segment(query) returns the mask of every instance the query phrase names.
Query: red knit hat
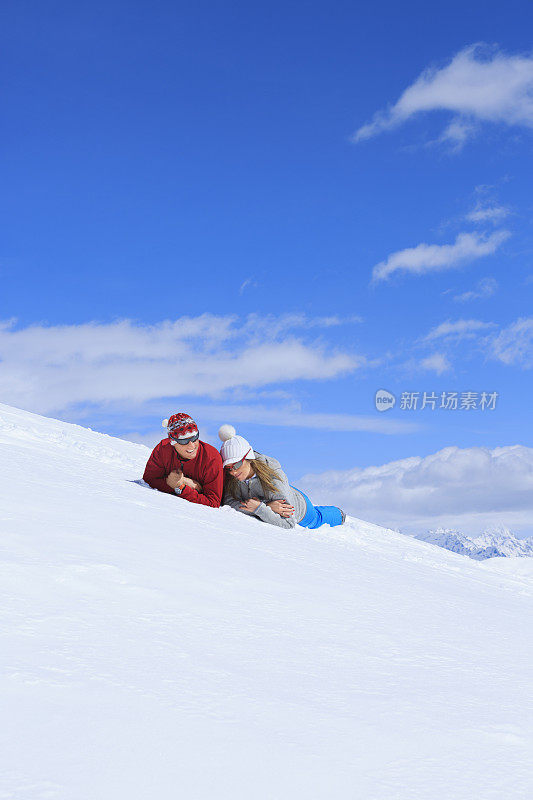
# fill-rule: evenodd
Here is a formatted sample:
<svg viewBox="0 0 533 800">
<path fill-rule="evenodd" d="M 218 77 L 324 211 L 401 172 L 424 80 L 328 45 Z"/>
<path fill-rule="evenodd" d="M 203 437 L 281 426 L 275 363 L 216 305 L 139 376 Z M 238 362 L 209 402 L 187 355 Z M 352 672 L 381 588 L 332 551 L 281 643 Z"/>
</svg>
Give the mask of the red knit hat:
<svg viewBox="0 0 533 800">
<path fill-rule="evenodd" d="M 168 419 L 163 420 L 162 426 L 166 428 L 170 439 L 176 440 L 194 435 L 198 432 L 198 427 L 194 420 L 186 413 L 178 413 L 173 415 Z"/>
</svg>

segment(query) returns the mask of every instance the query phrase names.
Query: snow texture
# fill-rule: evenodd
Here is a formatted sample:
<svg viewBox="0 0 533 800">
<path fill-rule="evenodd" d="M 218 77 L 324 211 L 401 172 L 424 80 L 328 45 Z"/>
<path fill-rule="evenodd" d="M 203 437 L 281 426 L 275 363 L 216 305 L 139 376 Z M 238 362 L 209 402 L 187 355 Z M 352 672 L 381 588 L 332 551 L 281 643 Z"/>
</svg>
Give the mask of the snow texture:
<svg viewBox="0 0 533 800">
<path fill-rule="evenodd" d="M 284 531 L 226 509 L 197 506 L 136 484 L 149 452 L 146 447 L 0 405 L 0 429 L 2 504 L 0 513 L 2 646 L 0 651 L 2 712 L 0 798 L 14 800 L 115 800 L 216 798 L 390 800 L 513 800 L 532 797 L 531 766 L 532 722 L 531 559 L 492 559 L 481 563 L 351 517 L 344 527 Z"/>
</svg>

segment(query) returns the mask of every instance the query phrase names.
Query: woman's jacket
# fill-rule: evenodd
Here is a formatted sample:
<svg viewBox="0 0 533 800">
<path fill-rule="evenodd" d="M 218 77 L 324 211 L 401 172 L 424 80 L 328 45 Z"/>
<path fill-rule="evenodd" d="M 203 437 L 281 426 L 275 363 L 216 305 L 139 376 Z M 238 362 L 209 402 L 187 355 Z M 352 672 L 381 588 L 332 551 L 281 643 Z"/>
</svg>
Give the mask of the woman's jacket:
<svg viewBox="0 0 533 800">
<path fill-rule="evenodd" d="M 287 477 L 283 471 L 280 464 L 277 460 L 254 451 L 254 459 L 264 462 L 277 473 L 278 477 L 276 481 L 276 492 L 265 492 L 258 477 L 255 475 L 247 481 L 235 481 L 236 487 L 236 498 L 225 488 L 223 498 L 223 505 L 228 505 L 241 512 L 251 516 L 255 516 L 264 521 L 282 528 L 294 528 L 305 515 L 306 511 L 306 499 L 300 491 L 289 485 Z M 265 504 L 274 500 L 285 501 L 294 507 L 294 514 L 286 518 L 279 515 Z M 254 513 L 240 510 L 240 504 L 251 498 L 256 498 L 262 501 Z"/>
</svg>

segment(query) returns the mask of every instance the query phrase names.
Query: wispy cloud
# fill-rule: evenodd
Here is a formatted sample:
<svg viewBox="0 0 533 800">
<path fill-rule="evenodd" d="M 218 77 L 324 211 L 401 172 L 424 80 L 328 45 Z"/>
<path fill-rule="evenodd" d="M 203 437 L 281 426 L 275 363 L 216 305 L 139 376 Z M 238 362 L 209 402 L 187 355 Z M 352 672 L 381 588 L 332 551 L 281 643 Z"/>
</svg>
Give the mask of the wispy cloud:
<svg viewBox="0 0 533 800">
<path fill-rule="evenodd" d="M 192 403 L 191 408 L 199 420 L 212 421 L 218 424 L 226 422 L 234 425 L 239 433 L 239 424 L 247 423 L 256 425 L 307 428 L 324 431 L 348 432 L 361 431 L 386 434 L 408 433 L 420 430 L 422 426 L 416 422 L 391 419 L 382 419 L 382 415 L 363 415 L 328 413 L 315 413 L 303 411 L 299 404 L 289 403 L 275 407 L 258 404 L 214 404 L 204 405 Z"/>
<path fill-rule="evenodd" d="M 243 329 L 248 336 L 256 336 L 274 339 L 292 330 L 300 330 L 325 329 L 361 323 L 363 319 L 359 316 L 353 315 L 346 317 L 340 317 L 335 315 L 327 316 L 310 316 L 300 313 L 289 313 L 277 316 L 253 313 L 248 316 L 243 324 Z"/>
<path fill-rule="evenodd" d="M 481 45 L 470 45 L 455 55 L 445 67 L 426 69 L 403 93 L 395 104 L 383 111 L 378 112 L 371 121 L 358 129 L 353 138 L 356 143 L 397 127 L 418 113 L 444 110 L 456 115 L 441 136 L 441 140 L 460 146 L 475 132 L 475 123 L 490 122 L 533 128 L 533 58 L 528 55 L 511 55 L 501 52 L 494 52 L 486 58 L 487 48 Z"/>
<path fill-rule="evenodd" d="M 442 323 L 430 331 L 424 339 L 426 342 L 444 338 L 452 338 L 456 339 L 472 338 L 478 335 L 482 331 L 486 331 L 496 326 L 494 323 L 471 319 L 460 319 L 462 320 L 448 321 Z"/>
<path fill-rule="evenodd" d="M 499 333 L 492 343 L 492 356 L 498 360 L 508 365 L 516 365 L 527 369 L 533 367 L 533 317 L 527 318 L 520 318 Z"/>
<path fill-rule="evenodd" d="M 333 318 L 309 319 L 300 314 L 264 320 L 258 334 L 259 321 L 253 316 L 243 320 L 206 314 L 195 318 L 187 317 L 148 326 L 129 321 L 62 326 L 33 326 L 17 330 L 12 324 L 0 328 L 0 392 L 4 402 L 45 413 L 60 410 L 79 403 L 106 403 L 119 400 L 132 403 L 142 403 L 160 397 L 204 396 L 215 397 L 226 391 L 239 387 L 252 388 L 304 380 L 325 380 L 352 372 L 365 363 L 364 357 L 306 338 L 306 330 L 330 326 Z"/>
<path fill-rule="evenodd" d="M 242 283 L 239 289 L 239 294 L 242 295 L 246 289 L 251 288 L 257 286 L 256 282 L 251 278 L 246 278 Z"/>
<path fill-rule="evenodd" d="M 394 272 L 403 271 L 418 275 L 455 268 L 463 264 L 494 253 L 511 234 L 507 230 L 494 231 L 490 236 L 479 233 L 459 233 L 454 244 L 434 245 L 423 243 L 416 246 L 395 252 L 388 256 L 386 260 L 379 263 L 373 268 L 373 281 L 387 280 Z"/>
<path fill-rule="evenodd" d="M 465 344 L 469 340 L 474 344 L 477 351 L 482 351 L 486 357 L 497 360 L 507 365 L 528 369 L 533 368 L 533 317 L 518 319 L 514 322 L 502 328 L 495 323 L 472 319 L 449 320 L 440 324 L 433 329 L 418 343 L 422 346 L 433 345 L 437 342 L 442 342 L 443 346 L 452 347 L 461 342 L 463 355 L 467 352 Z"/>
<path fill-rule="evenodd" d="M 476 223 L 483 223 L 490 222 L 496 224 L 500 222 L 510 214 L 510 210 L 503 206 L 485 206 L 479 205 L 465 216 L 466 220 Z"/>
<path fill-rule="evenodd" d="M 478 447 L 468 448 L 448 447 L 426 457 L 415 456 L 379 466 L 339 471 L 331 471 L 305 476 L 298 485 L 313 496 L 323 498 L 322 502 L 335 502 L 357 517 L 391 527 L 398 527 L 410 532 L 418 532 L 441 526 L 476 533 L 493 524 L 505 524 L 518 531 L 531 532 L 531 521 L 533 517 L 533 449 L 516 445 L 491 449 Z"/>
<path fill-rule="evenodd" d="M 360 415 L 312 412 L 304 412 L 299 404 L 293 403 L 270 405 L 251 403 L 245 404 L 223 404 L 215 403 L 203 404 L 193 400 L 187 400 L 186 409 L 198 423 L 202 440 L 209 442 L 218 448 L 220 444 L 216 430 L 220 425 L 227 422 L 235 426 L 237 433 L 249 436 L 244 426 L 252 424 L 255 426 L 297 428 L 334 432 L 363 432 L 386 435 L 403 435 L 420 431 L 425 426 L 416 422 L 384 418 L 376 415 Z M 140 433 L 136 431 L 122 434 L 122 438 L 153 448 L 165 435 L 160 426 L 148 432 Z M 152 417 L 157 418 L 158 414 L 162 418 L 179 409 L 166 400 L 157 402 L 151 405 Z M 270 434 L 266 433 L 251 443 L 259 450 L 266 448 Z M 212 423 L 213 427 L 204 427 L 208 423 Z"/>
<path fill-rule="evenodd" d="M 497 281 L 493 278 L 484 278 L 479 281 L 474 289 L 455 296 L 453 299 L 457 302 L 464 303 L 479 299 L 484 299 L 493 295 L 496 291 L 498 287 Z"/>
<path fill-rule="evenodd" d="M 429 143 L 430 145 L 445 144 L 449 145 L 452 152 L 456 152 L 460 151 L 467 141 L 469 139 L 473 137 L 478 127 L 470 121 L 463 119 L 457 118 L 451 121 L 439 137 L 435 140 Z"/>
<path fill-rule="evenodd" d="M 420 363 L 421 368 L 425 370 L 434 372 L 439 375 L 451 370 L 451 365 L 446 356 L 441 353 L 435 353 L 423 359 Z"/>
</svg>

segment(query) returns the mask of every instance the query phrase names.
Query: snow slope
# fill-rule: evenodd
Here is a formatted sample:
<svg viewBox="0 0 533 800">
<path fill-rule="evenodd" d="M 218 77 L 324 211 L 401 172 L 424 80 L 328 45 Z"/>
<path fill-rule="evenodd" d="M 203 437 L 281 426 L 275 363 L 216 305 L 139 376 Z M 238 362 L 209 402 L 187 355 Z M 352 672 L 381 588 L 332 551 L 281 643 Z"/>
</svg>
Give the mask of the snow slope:
<svg viewBox="0 0 533 800">
<path fill-rule="evenodd" d="M 128 482 L 141 475 L 148 451 L 144 447 L 0 405 L 1 679 L 0 799 L 135 800 L 142 798 L 346 798 L 351 800 L 510 799 L 531 797 L 531 591 L 530 559 L 510 559 L 503 570 L 352 518 L 343 528 L 285 531 L 244 517 L 229 509 L 206 509 Z"/>
<path fill-rule="evenodd" d="M 467 535 L 452 529 L 439 528 L 425 533 L 413 534 L 419 540 L 431 543 L 477 560 L 481 560 L 496 557 L 533 557 L 533 537 L 519 539 L 506 527 L 501 526 L 495 529 L 489 529 L 478 535 Z"/>
</svg>

